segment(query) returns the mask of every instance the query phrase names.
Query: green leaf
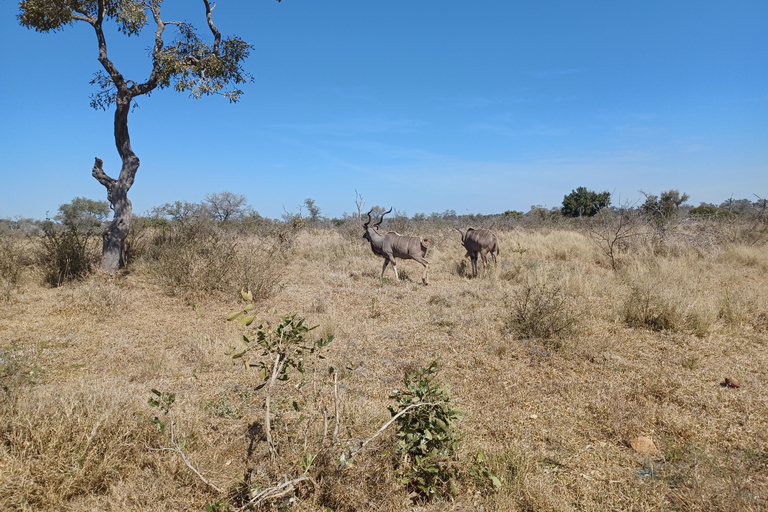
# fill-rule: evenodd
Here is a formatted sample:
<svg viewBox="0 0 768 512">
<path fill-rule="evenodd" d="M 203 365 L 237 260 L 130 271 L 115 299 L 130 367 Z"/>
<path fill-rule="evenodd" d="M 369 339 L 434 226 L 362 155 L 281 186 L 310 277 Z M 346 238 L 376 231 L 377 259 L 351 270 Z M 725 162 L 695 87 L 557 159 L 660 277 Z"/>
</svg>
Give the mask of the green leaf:
<svg viewBox="0 0 768 512">
<path fill-rule="evenodd" d="M 253 315 L 249 315 L 241 318 L 238 322 L 241 325 L 246 326 L 251 324 L 254 320 L 254 316 Z"/>
<path fill-rule="evenodd" d="M 489 475 L 490 478 L 493 484 L 496 489 L 500 489 L 502 487 L 502 483 L 501 482 L 497 477 L 493 475 Z"/>
<path fill-rule="evenodd" d="M 237 318 L 243 314 L 243 311 L 237 311 L 230 313 L 227 317 L 227 321 L 231 321 Z"/>
<path fill-rule="evenodd" d="M 248 352 L 248 350 L 246 349 L 232 356 L 233 359 L 237 359 L 242 357 L 242 356 Z"/>
<path fill-rule="evenodd" d="M 245 292 L 242 288 L 241 290 L 241 294 L 242 298 L 246 301 L 252 301 L 252 294 L 250 290 L 247 292 Z"/>
</svg>

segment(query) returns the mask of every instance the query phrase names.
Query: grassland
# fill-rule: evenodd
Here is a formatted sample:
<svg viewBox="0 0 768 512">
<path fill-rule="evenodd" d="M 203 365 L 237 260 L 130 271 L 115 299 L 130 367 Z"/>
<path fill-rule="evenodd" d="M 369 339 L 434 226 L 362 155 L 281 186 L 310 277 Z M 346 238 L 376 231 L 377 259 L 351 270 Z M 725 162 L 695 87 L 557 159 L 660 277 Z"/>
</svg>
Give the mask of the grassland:
<svg viewBox="0 0 768 512">
<path fill-rule="evenodd" d="M 228 510 L 243 506 L 245 484 L 264 489 L 307 475 L 290 495 L 264 502 L 264 508 L 311 511 L 373 510 L 598 511 L 619 510 L 768 511 L 768 250 L 765 245 L 727 236 L 716 227 L 680 226 L 663 234 L 641 229 L 619 247 L 615 272 L 604 250 L 587 231 L 567 226 L 497 228 L 501 251 L 498 264 L 480 277 L 472 278 L 455 230 L 447 226 L 422 224 L 417 233 L 432 239 L 430 286 L 420 285 L 421 266 L 401 261 L 399 283 L 391 270 L 380 280 L 381 261 L 369 251 L 358 224 L 336 228 L 298 228 L 290 237 L 240 232 L 233 241 L 236 257 L 223 268 L 232 290 L 216 291 L 196 280 L 167 280 L 174 272 L 196 276 L 213 270 L 178 253 L 175 268 L 148 256 L 136 260 L 124 274 L 110 278 L 98 275 L 57 287 L 45 286 L 35 265 L 24 265 L 0 300 L 0 509 L 30 511 L 97 510 L 130 511 Z M 463 411 L 454 493 L 425 502 L 412 495 L 399 479 L 391 427 L 342 467 L 338 458 L 374 435 L 390 417 L 391 394 L 407 373 L 440 360 L 439 381 L 451 390 L 452 404 Z M 236 286 L 263 286 L 254 311 L 257 323 L 275 323 L 282 314 L 296 312 L 317 327 L 316 335 L 336 337 L 310 365 L 304 387 L 294 378 L 275 387 L 273 426 L 279 454 L 270 458 L 263 439 L 264 389 L 257 390 L 258 374 L 231 357 L 243 334 L 254 332 L 225 318 L 242 305 Z M 147 404 L 153 389 L 176 394 L 172 410 L 174 440 L 151 420 L 156 416 L 167 424 L 171 418 Z M 652 439 L 659 452 L 640 455 L 629 444 L 638 435 Z M 335 442 L 330 433 L 339 410 L 339 430 Z M 726 377 L 740 381 L 739 387 L 721 386 Z"/>
</svg>

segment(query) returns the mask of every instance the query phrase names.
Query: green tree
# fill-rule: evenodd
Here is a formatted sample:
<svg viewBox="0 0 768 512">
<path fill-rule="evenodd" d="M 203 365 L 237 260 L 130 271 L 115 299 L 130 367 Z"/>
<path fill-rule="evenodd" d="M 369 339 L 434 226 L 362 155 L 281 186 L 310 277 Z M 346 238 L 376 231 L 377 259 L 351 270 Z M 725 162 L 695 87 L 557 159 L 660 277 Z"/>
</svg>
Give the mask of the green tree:
<svg viewBox="0 0 768 512">
<path fill-rule="evenodd" d="M 677 212 L 679 207 L 689 199 L 689 195 L 685 193 L 681 193 L 677 189 L 663 190 L 659 196 L 639 191 L 647 198 L 641 207 L 642 211 L 657 220 L 667 220 L 673 217 Z"/>
<path fill-rule="evenodd" d="M 56 32 L 76 22 L 90 25 L 95 32 L 98 46 L 98 61 L 103 69 L 97 71 L 91 83 L 100 89 L 91 96 L 91 107 L 99 109 L 115 108 L 114 129 L 115 144 L 122 163 L 118 179 L 110 178 L 104 170 L 102 158 L 95 158 L 92 174 L 107 190 L 107 198 L 114 211 L 113 220 L 103 238 L 101 268 L 112 273 L 123 263 L 122 251 L 132 221 L 132 206 L 128 194 L 140 164 L 139 159 L 132 149 L 128 128 L 128 115 L 137 96 L 148 95 L 156 89 L 172 88 L 177 91 L 185 91 L 197 99 L 204 95 L 220 94 L 235 103 L 243 92 L 235 86 L 253 79 L 241 66 L 253 47 L 237 37 L 228 37 L 224 39 L 213 22 L 212 13 L 215 5 L 205 0 L 201 4 L 213 42 L 208 44 L 192 25 L 185 22 L 165 19 L 161 13 L 162 0 L 25 0 L 20 2 L 18 19 L 21 25 L 39 32 Z M 144 81 L 125 78 L 108 56 L 107 39 L 103 26 L 105 20 L 115 22 L 122 34 L 129 37 L 137 35 L 150 24 L 154 24 L 154 45 L 149 52 L 152 64 L 147 77 Z M 165 44 L 166 31 L 174 33 L 173 43 Z"/>
<path fill-rule="evenodd" d="M 568 217 L 580 217 L 585 216 L 590 217 L 596 215 L 601 209 L 610 205 L 610 193 L 606 191 L 599 193 L 589 190 L 584 187 L 579 187 L 564 197 L 561 210 L 562 215 Z"/>
<path fill-rule="evenodd" d="M 316 222 L 320 220 L 320 216 L 321 210 L 319 206 L 317 206 L 314 200 L 310 198 L 306 198 L 304 202 L 305 207 L 306 207 L 310 217 L 310 221 Z"/>
<path fill-rule="evenodd" d="M 71 203 L 64 204 L 59 206 L 59 212 L 54 219 L 67 226 L 75 226 L 83 228 L 99 228 L 107 219 L 109 215 L 109 204 L 105 201 L 99 201 L 81 197 L 75 197 Z"/>
</svg>

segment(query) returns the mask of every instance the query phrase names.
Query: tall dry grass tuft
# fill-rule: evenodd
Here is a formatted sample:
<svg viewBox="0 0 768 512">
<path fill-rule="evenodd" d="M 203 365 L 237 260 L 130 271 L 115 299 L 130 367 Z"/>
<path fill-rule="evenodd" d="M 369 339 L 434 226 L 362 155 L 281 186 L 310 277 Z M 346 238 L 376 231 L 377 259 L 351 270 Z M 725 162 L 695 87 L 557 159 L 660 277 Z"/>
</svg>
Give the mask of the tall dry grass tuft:
<svg viewBox="0 0 768 512">
<path fill-rule="evenodd" d="M 0 404 L 0 443 L 2 450 L 3 469 L 0 473 L 0 502 L 8 504 L 14 503 L 25 510 L 64 510 L 80 499 L 92 496 L 109 495 L 120 481 L 131 480 L 151 475 L 158 476 L 169 469 L 159 470 L 157 457 L 146 450 L 145 445 L 158 436 L 145 414 L 137 410 L 134 398 L 102 383 L 95 382 L 57 391 L 48 385 L 42 385 L 29 389 L 19 388 L 9 389 Z"/>
<path fill-rule="evenodd" d="M 17 236 L 13 236 L 4 232 L 0 231 L 0 301 L 9 299 L 13 291 L 17 290 L 21 283 L 23 272 L 26 267 L 31 265 L 30 259 L 25 248 L 24 240 Z"/>
<path fill-rule="evenodd" d="M 656 331 L 666 331 L 690 332 L 702 337 L 708 333 L 716 319 L 716 298 L 697 274 L 691 260 L 677 258 L 672 260 L 660 259 L 652 263 L 646 268 L 637 266 L 623 275 L 628 284 L 629 291 L 622 304 L 621 317 L 628 326 L 646 328 Z"/>
</svg>

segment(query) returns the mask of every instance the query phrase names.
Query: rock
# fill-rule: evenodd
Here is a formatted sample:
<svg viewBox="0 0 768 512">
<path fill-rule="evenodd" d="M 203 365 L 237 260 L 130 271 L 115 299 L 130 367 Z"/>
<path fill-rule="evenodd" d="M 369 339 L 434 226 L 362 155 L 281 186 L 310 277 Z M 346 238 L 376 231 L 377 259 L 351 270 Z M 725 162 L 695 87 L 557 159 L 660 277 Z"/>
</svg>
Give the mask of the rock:
<svg viewBox="0 0 768 512">
<path fill-rule="evenodd" d="M 738 379 L 730 377 L 726 377 L 722 383 L 720 385 L 724 387 L 737 388 L 741 387 L 740 386 L 740 382 Z"/>
<path fill-rule="evenodd" d="M 630 447 L 638 453 L 642 455 L 654 455 L 658 453 L 658 449 L 655 444 L 653 440 L 649 438 L 644 436 L 640 436 L 635 438 L 630 441 Z"/>
</svg>

